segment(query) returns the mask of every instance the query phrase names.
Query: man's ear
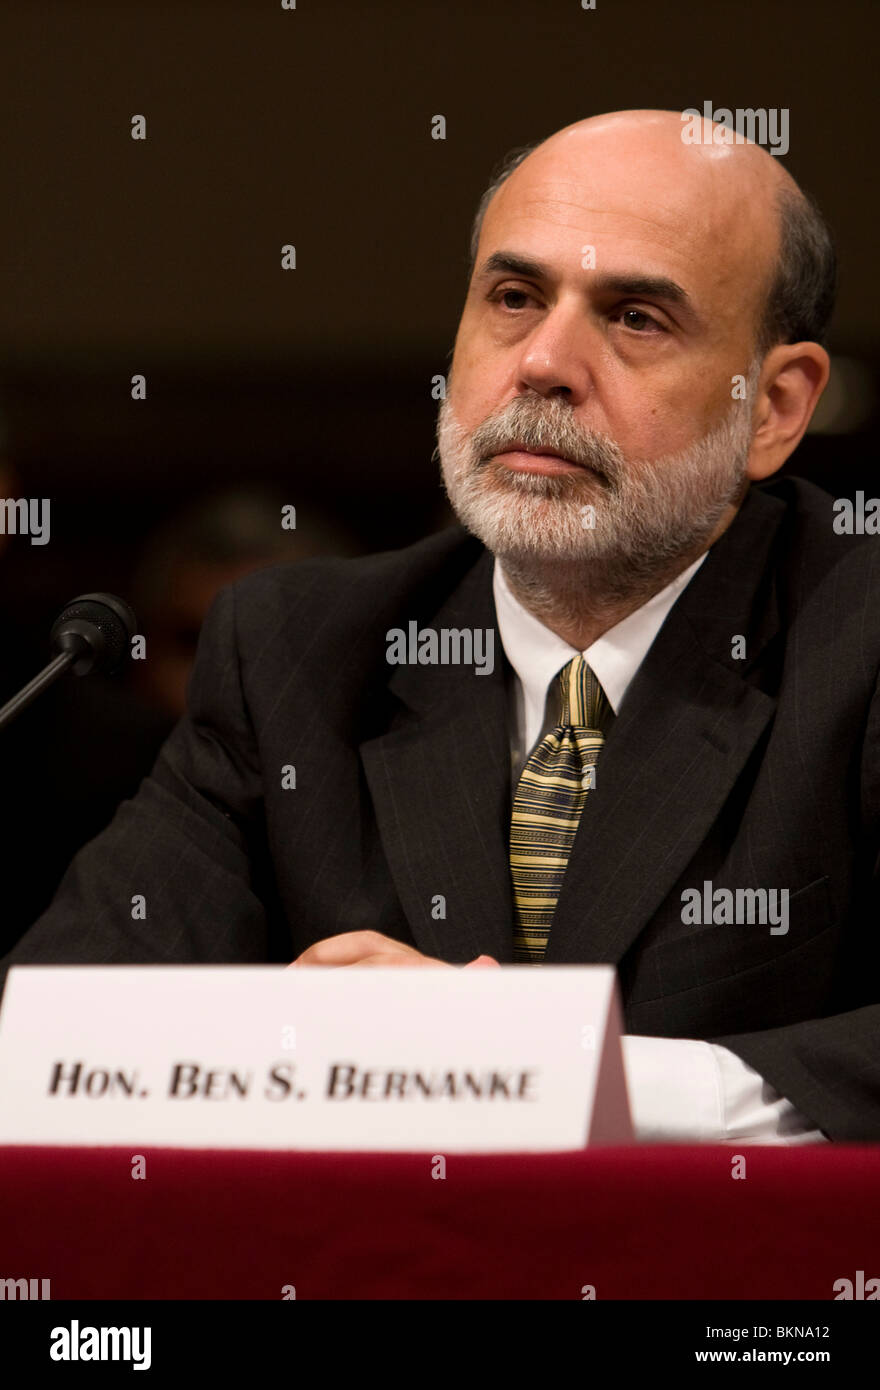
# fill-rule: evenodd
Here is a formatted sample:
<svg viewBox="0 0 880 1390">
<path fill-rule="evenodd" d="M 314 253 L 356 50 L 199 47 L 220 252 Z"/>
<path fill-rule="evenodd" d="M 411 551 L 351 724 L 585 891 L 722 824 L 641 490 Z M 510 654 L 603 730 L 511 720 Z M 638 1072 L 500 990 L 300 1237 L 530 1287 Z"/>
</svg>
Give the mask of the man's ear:
<svg viewBox="0 0 880 1390">
<path fill-rule="evenodd" d="M 785 463 L 803 437 L 818 401 L 828 381 L 830 366 L 829 354 L 818 343 L 807 341 L 773 348 L 767 355 L 762 366 L 754 409 L 754 431 L 746 472 L 751 481 L 759 481 L 772 475 Z"/>
</svg>

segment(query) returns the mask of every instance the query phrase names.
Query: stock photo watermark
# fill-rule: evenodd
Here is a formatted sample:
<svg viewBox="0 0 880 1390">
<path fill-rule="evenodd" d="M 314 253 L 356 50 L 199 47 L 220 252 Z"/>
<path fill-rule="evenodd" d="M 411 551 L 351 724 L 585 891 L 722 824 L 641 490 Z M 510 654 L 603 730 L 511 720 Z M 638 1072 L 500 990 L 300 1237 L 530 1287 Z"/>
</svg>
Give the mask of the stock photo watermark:
<svg viewBox="0 0 880 1390">
<path fill-rule="evenodd" d="M 409 621 L 407 629 L 393 628 L 386 631 L 386 659 L 389 665 L 474 665 L 476 675 L 490 675 L 494 669 L 494 629 L 419 628 L 417 621 Z"/>
<path fill-rule="evenodd" d="M 713 888 L 712 881 L 704 881 L 701 889 L 691 888 L 681 891 L 681 922 L 686 925 L 770 925 L 770 935 L 786 935 L 789 928 L 789 890 L 756 888 L 741 889 Z"/>
</svg>

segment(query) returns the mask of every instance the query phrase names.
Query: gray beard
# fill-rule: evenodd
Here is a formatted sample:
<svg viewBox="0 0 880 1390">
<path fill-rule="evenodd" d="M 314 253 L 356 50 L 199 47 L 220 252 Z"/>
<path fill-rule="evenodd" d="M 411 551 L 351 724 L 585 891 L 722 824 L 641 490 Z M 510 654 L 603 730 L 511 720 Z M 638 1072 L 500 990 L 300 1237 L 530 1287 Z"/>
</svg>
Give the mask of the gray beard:
<svg viewBox="0 0 880 1390">
<path fill-rule="evenodd" d="M 447 495 L 460 521 L 496 555 L 515 594 L 537 617 L 576 626 L 634 610 L 668 583 L 703 551 L 729 506 L 739 504 L 747 489 L 746 467 L 751 439 L 751 408 L 758 367 L 749 376 L 746 401 L 735 401 L 722 422 L 686 450 L 651 461 L 627 460 L 613 440 L 574 425 L 571 408 L 558 399 L 519 397 L 470 435 L 458 424 L 448 398 L 441 403 L 437 425 L 437 446 Z M 492 457 L 515 439 L 532 448 L 555 448 L 591 470 L 554 477 L 511 472 Z"/>
</svg>

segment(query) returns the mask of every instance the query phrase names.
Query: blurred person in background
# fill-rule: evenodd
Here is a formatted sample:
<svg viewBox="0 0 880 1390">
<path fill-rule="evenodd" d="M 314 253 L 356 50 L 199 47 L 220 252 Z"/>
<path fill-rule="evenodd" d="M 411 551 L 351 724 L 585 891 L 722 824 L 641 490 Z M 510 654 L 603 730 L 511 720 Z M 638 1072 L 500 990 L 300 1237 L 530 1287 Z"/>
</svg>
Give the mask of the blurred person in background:
<svg viewBox="0 0 880 1390">
<path fill-rule="evenodd" d="M 296 512 L 296 529 L 282 530 L 282 500 L 266 493 L 241 488 L 204 497 L 159 527 L 146 541 L 133 576 L 131 598 L 141 632 L 148 634 L 148 659 L 131 665 L 136 689 L 150 708 L 166 716 L 169 727 L 185 712 L 187 685 L 203 620 L 217 592 L 252 571 L 272 564 L 297 562 L 320 555 L 354 554 L 353 542 L 340 523 L 310 507 Z"/>
<path fill-rule="evenodd" d="M 135 610 L 139 633 L 146 638 L 146 659 L 133 661 L 121 676 L 65 677 L 0 733 L 0 748 L 7 798 L 4 814 L 7 873 L 0 936 L 0 954 L 9 949 L 48 903 L 72 855 L 108 823 L 119 803 L 134 794 L 185 706 L 186 692 L 202 621 L 219 590 L 250 572 L 274 564 L 292 564 L 320 554 L 353 554 L 354 543 L 341 524 L 312 507 L 297 509 L 295 529 L 282 529 L 283 500 L 266 491 L 244 488 L 204 496 L 171 515 L 147 536 L 138 554 L 126 598 Z M 9 658 L 0 674 L 0 703 L 7 701 L 48 659 L 48 647 L 14 623 L 14 596 L 6 595 L 6 616 L 0 617 L 0 639 Z M 0 495 L 17 496 L 14 470 L 0 458 Z M 74 595 L 58 594 L 58 611 Z M 0 534 L 0 552 L 9 538 Z"/>
</svg>

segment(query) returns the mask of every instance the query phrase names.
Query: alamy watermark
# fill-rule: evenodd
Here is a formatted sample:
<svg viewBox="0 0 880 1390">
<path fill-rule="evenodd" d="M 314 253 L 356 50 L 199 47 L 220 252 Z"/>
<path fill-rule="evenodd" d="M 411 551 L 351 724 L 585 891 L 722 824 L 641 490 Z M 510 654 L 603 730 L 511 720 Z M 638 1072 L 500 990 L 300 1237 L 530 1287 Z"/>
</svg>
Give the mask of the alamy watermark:
<svg viewBox="0 0 880 1390">
<path fill-rule="evenodd" d="M 835 1297 L 834 1301 L 880 1301 L 880 1278 L 871 1278 L 865 1279 L 865 1270 L 856 1270 L 854 1280 L 846 1277 L 836 1279 L 832 1286 Z"/>
<path fill-rule="evenodd" d="M 683 143 L 723 145 L 743 144 L 748 141 L 766 148 L 775 157 L 785 156 L 789 149 L 789 108 L 737 108 L 733 110 L 726 108 L 713 109 L 713 101 L 705 100 L 702 111 L 696 108 L 687 108 L 680 113 L 683 126 L 681 137 Z"/>
<path fill-rule="evenodd" d="M 770 935 L 786 935 L 789 928 L 789 889 L 750 888 L 733 890 L 725 888 L 713 889 L 712 881 L 703 881 L 702 889 L 690 888 L 681 892 L 681 922 L 687 925 L 770 925 Z"/>
<path fill-rule="evenodd" d="M 0 534 L 11 535 L 19 534 L 29 536 L 32 545 L 46 545 L 50 539 L 50 509 L 51 503 L 49 498 L 0 498 Z"/>
<path fill-rule="evenodd" d="M 476 675 L 491 674 L 494 669 L 494 629 L 419 628 L 417 621 L 409 621 L 407 629 L 393 628 L 386 632 L 386 661 L 392 665 L 474 665 Z"/>
<path fill-rule="evenodd" d="M 134 1371 L 149 1370 L 151 1365 L 151 1327 L 131 1327 L 81 1326 L 78 1319 L 73 1319 L 68 1326 L 56 1326 L 51 1330 L 50 1357 L 53 1361 L 130 1361 Z"/>
<path fill-rule="evenodd" d="M 50 1300 L 50 1278 L 0 1278 L 0 1300 L 20 1301 Z"/>
<path fill-rule="evenodd" d="M 831 508 L 836 515 L 831 526 L 835 534 L 842 535 L 880 535 L 880 497 L 866 497 L 864 491 L 858 490 L 854 499 L 836 497 Z"/>
</svg>

